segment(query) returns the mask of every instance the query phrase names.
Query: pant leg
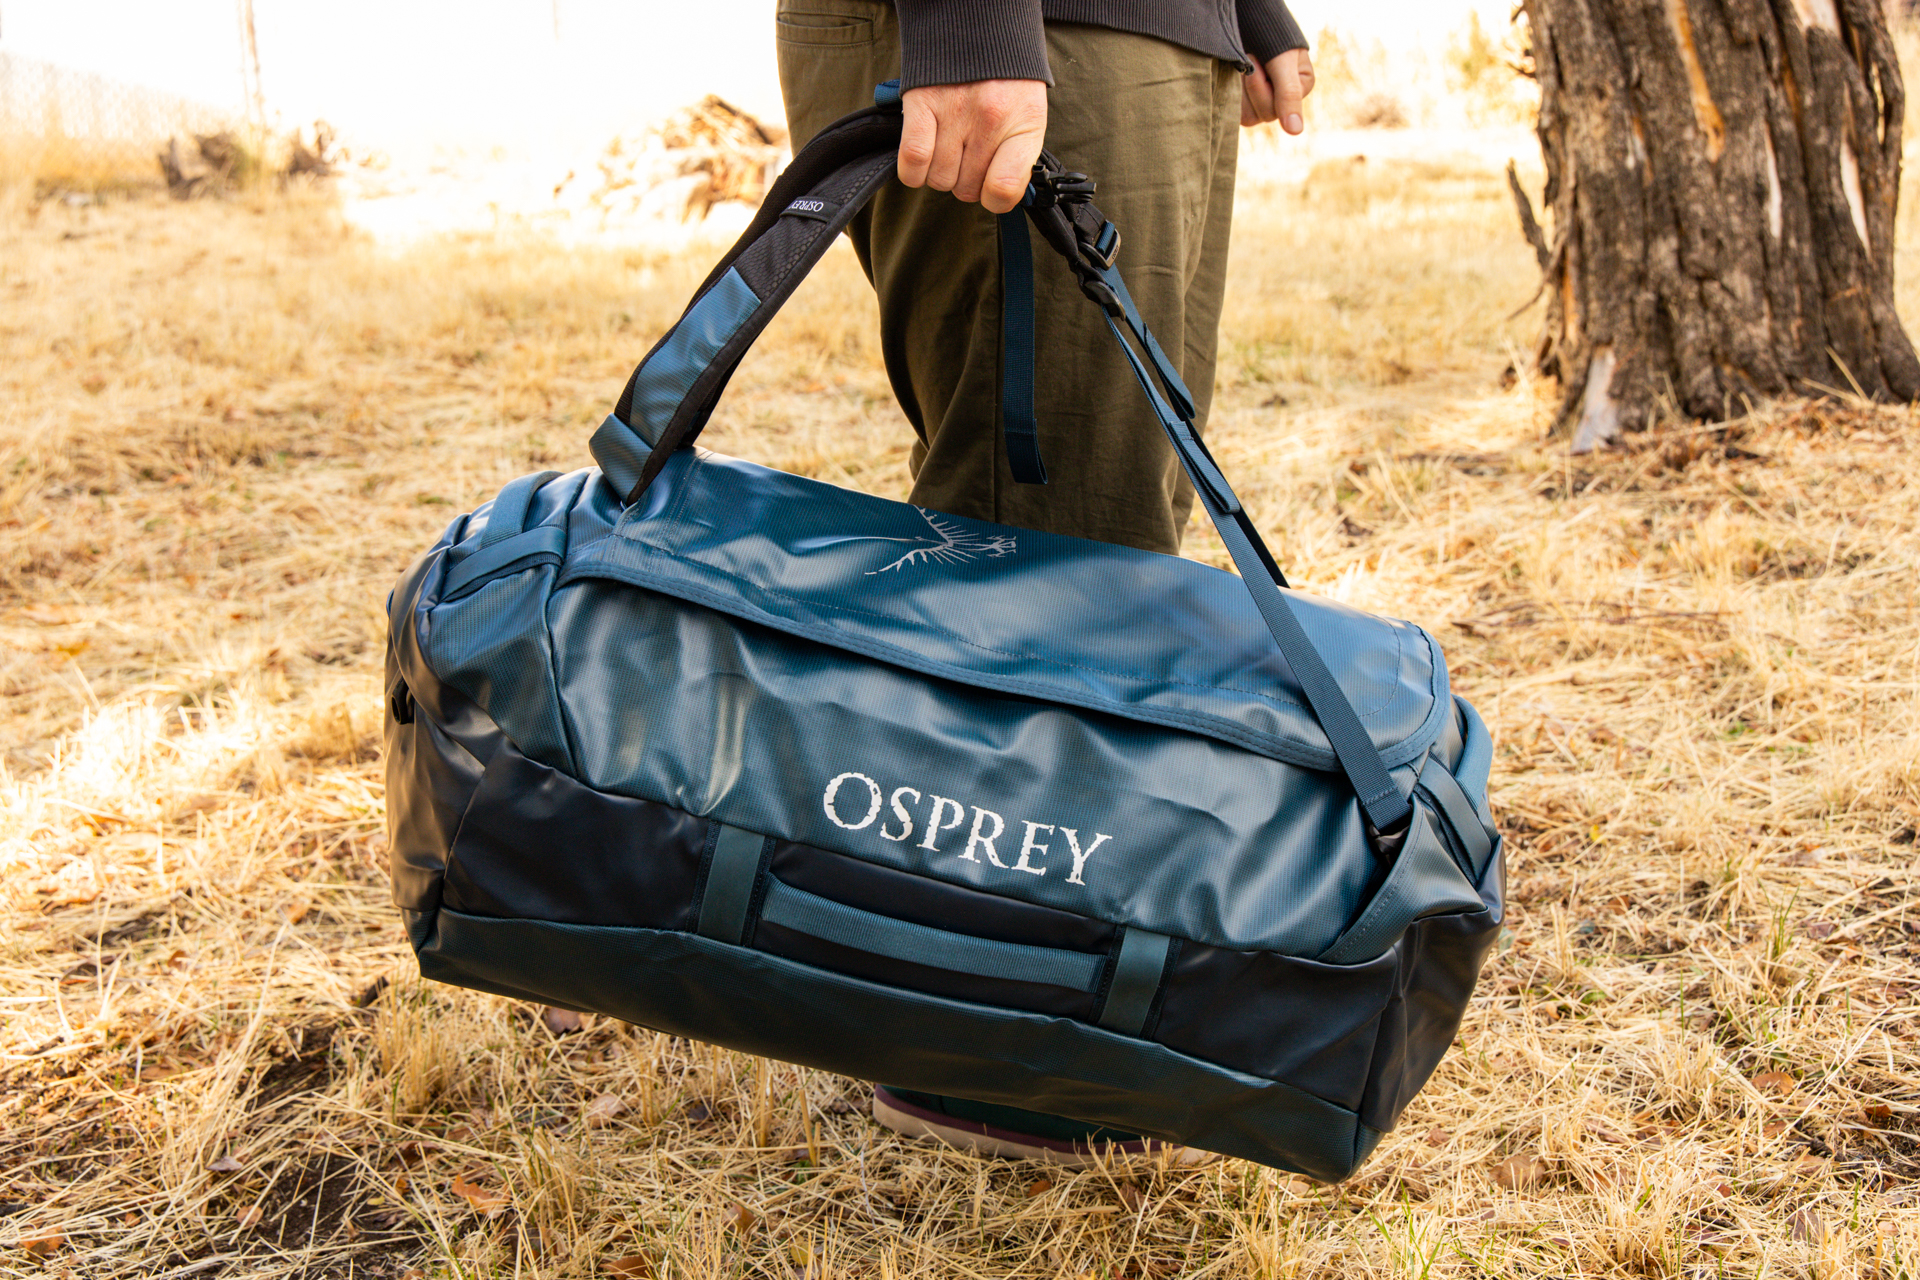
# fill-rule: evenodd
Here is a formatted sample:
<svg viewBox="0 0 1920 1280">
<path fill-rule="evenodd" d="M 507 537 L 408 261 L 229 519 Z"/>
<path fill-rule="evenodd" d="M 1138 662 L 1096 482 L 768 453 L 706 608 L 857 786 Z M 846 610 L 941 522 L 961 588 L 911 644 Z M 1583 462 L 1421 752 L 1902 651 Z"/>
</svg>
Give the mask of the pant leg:
<svg viewBox="0 0 1920 1280">
<path fill-rule="evenodd" d="M 996 222 L 981 207 L 894 183 L 882 189 L 849 232 L 880 303 L 883 355 L 897 398 L 919 437 L 913 453 L 914 503 L 975 518 L 1169 552 L 1177 550 L 1193 495 L 1096 307 L 1083 298 L 1066 268 L 1036 236 L 1036 420 L 1050 484 L 1028 487 L 1013 482 L 1000 437 L 999 281 Z M 1049 95 L 1048 147 L 1069 167 L 1088 171 L 1101 183 L 1096 201 L 1124 235 L 1120 263 L 1141 310 L 1194 392 L 1203 422 L 1211 396 L 1237 154 L 1239 78 L 1226 64 L 1150 37 L 1090 26 L 1050 23 L 1047 33 L 1056 85 Z M 876 0 L 779 0 L 778 49 L 783 93 L 796 146 L 835 118 L 870 103 L 873 85 L 899 72 L 899 32 L 892 6 Z"/>
</svg>

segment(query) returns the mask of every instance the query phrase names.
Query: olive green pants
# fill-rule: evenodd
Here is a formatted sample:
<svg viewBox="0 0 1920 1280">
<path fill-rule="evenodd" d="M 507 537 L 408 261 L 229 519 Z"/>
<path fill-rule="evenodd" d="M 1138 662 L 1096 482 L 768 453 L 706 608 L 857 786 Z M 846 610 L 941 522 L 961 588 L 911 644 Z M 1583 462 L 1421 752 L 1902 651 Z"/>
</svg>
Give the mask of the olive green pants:
<svg viewBox="0 0 1920 1280">
<path fill-rule="evenodd" d="M 848 231 L 879 301 L 884 359 L 895 394 L 919 438 L 912 455 L 913 502 L 929 509 L 1164 552 L 1177 551 L 1194 495 L 1097 307 L 1083 297 L 1065 264 L 1035 234 L 1036 418 L 1048 485 L 1020 485 L 1013 480 L 1000 438 L 1000 286 L 996 219 L 980 207 L 939 192 L 907 189 L 896 181 L 881 190 Z M 1099 182 L 1096 203 L 1123 233 L 1119 264 L 1141 312 L 1194 393 L 1203 426 L 1212 391 L 1236 167 L 1240 80 L 1228 64 L 1150 37 L 1086 25 L 1048 24 L 1046 39 L 1056 84 L 1050 91 L 1047 147 L 1069 168 L 1087 172 Z M 899 26 L 893 7 L 881 0 L 778 0 L 778 47 L 783 96 L 796 149 L 834 119 L 871 103 L 874 86 L 900 74 Z"/>
</svg>

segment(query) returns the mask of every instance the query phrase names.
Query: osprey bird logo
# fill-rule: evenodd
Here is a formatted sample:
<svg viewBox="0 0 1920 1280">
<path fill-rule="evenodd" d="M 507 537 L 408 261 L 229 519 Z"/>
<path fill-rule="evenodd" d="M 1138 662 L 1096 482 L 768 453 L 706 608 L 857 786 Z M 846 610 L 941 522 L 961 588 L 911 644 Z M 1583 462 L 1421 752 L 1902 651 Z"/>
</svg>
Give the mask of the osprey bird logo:
<svg viewBox="0 0 1920 1280">
<path fill-rule="evenodd" d="M 954 519 L 916 506 L 915 508 L 934 535 L 903 538 L 874 537 L 867 540 L 920 544 L 883 567 L 869 572 L 864 576 L 875 576 L 924 562 L 937 562 L 943 564 L 963 564 L 982 557 L 999 559 L 1016 551 L 1017 539 L 1007 535 L 984 536 L 969 531 Z"/>
</svg>

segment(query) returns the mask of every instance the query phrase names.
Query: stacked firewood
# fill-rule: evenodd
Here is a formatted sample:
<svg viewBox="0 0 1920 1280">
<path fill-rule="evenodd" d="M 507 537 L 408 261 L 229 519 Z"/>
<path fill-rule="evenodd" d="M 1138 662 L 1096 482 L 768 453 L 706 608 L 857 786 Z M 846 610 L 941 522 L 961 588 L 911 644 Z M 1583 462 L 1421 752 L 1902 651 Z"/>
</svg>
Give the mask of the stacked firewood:
<svg viewBox="0 0 1920 1280">
<path fill-rule="evenodd" d="M 733 200 L 755 205 L 777 176 L 787 156 L 784 131 L 711 94 L 701 102 L 677 112 L 637 141 L 616 136 L 595 162 L 599 176 L 585 195 L 586 203 L 608 221 L 632 217 L 689 222 L 702 220 L 715 205 Z M 570 173 L 554 193 L 561 200 L 576 176 Z"/>
</svg>

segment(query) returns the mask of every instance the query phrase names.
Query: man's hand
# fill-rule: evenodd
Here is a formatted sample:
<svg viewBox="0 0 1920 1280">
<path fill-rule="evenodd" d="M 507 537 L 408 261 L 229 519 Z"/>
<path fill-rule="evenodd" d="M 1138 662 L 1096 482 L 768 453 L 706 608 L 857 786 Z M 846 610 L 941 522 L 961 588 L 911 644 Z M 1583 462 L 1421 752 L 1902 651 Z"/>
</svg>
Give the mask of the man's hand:
<svg viewBox="0 0 1920 1280">
<path fill-rule="evenodd" d="M 948 191 L 963 201 L 978 202 L 994 214 L 1005 213 L 1019 205 L 1044 142 L 1047 119 L 1046 84 L 1036 80 L 989 80 L 963 84 L 908 89 L 903 97 L 903 131 L 898 157 L 898 175 L 905 186 Z"/>
<path fill-rule="evenodd" d="M 1248 127 L 1278 120 L 1287 133 L 1297 135 L 1304 131 L 1302 111 L 1303 99 L 1314 87 L 1315 77 L 1308 53 L 1305 49 L 1295 49 L 1281 54 L 1243 78 L 1242 125 Z"/>
</svg>

